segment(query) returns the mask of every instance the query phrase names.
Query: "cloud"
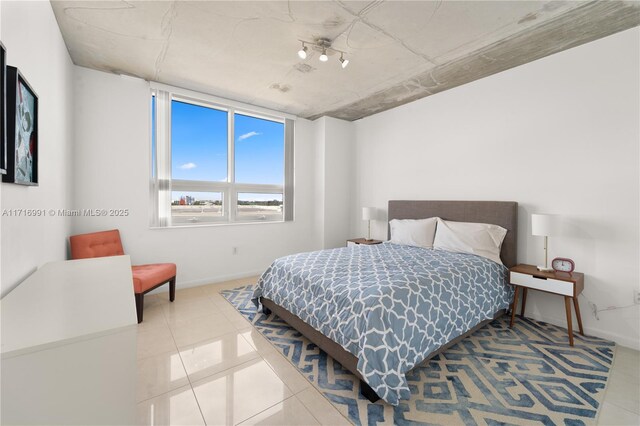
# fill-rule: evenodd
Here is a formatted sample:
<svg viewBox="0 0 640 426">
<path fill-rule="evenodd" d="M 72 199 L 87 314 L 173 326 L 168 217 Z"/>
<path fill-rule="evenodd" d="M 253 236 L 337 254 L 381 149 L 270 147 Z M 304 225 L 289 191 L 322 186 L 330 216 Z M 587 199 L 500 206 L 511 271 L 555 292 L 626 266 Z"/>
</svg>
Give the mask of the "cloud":
<svg viewBox="0 0 640 426">
<path fill-rule="evenodd" d="M 195 163 L 191 162 L 187 163 L 186 163 L 180 166 L 180 169 L 187 170 L 193 169 L 197 167 L 197 166 Z"/>
<path fill-rule="evenodd" d="M 261 133 L 253 131 L 246 133 L 239 136 L 238 139 L 240 141 L 256 136 L 260 135 Z"/>
</svg>

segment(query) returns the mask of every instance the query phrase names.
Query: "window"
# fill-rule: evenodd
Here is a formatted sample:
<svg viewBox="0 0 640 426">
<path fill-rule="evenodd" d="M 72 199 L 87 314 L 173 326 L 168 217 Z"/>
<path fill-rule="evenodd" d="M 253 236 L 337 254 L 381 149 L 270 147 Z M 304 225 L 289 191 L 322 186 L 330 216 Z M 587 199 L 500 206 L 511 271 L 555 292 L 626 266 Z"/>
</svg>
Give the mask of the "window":
<svg viewBox="0 0 640 426">
<path fill-rule="evenodd" d="M 228 115 L 226 111 L 174 100 L 171 103 L 171 171 L 173 180 L 182 180 L 218 182 L 227 182 L 228 128 Z"/>
<path fill-rule="evenodd" d="M 293 120 L 250 109 L 238 104 L 228 105 L 208 96 L 158 85 L 152 89 L 151 104 L 151 225 L 157 227 L 243 222 L 273 222 L 293 219 Z"/>
<path fill-rule="evenodd" d="M 268 184 L 282 185 L 284 180 L 284 123 L 276 122 L 235 113 L 235 172 L 236 182 L 243 183 L 258 182 Z"/>
<path fill-rule="evenodd" d="M 252 220 L 282 220 L 283 208 L 283 193 L 238 193 L 236 212 L 237 217 Z"/>
<path fill-rule="evenodd" d="M 172 191 L 171 208 L 171 215 L 175 222 L 199 223 L 204 220 L 220 218 L 224 217 L 223 206 L 223 193 L 219 192 L 199 192 L 177 191 Z"/>
</svg>

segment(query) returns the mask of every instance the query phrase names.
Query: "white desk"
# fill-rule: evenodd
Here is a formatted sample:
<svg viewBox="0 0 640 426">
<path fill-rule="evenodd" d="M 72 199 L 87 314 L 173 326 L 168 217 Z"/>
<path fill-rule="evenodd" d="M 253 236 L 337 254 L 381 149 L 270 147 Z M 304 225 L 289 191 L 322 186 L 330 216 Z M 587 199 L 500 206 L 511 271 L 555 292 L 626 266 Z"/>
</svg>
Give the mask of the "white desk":
<svg viewBox="0 0 640 426">
<path fill-rule="evenodd" d="M 136 348 L 136 318 L 129 256 L 110 257 L 49 263 L 43 266 L 2 299 L 0 304 L 2 361 L 1 368 L 1 424 L 135 424 Z"/>
</svg>

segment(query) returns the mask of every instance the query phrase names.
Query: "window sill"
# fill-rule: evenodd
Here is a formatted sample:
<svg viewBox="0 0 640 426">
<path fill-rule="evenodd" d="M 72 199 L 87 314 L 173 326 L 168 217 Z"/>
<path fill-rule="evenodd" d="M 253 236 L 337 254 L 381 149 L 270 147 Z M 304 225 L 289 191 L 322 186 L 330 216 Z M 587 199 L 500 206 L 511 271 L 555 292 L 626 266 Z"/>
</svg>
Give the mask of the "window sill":
<svg viewBox="0 0 640 426">
<path fill-rule="evenodd" d="M 190 224 L 184 224 L 167 226 L 163 227 L 155 226 L 151 226 L 148 228 L 152 230 L 175 229 L 198 228 L 207 227 L 216 227 L 253 225 L 278 224 L 293 223 L 296 221 L 286 221 L 282 220 L 280 221 L 257 221 L 235 222 L 204 223 Z"/>
</svg>

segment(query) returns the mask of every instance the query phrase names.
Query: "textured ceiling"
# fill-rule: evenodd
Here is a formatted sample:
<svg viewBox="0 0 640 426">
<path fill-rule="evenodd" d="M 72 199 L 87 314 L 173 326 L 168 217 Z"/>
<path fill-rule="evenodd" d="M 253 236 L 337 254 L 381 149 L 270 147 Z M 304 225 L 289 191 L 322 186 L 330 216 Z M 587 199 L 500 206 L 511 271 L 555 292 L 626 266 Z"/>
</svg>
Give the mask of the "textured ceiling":
<svg viewBox="0 0 640 426">
<path fill-rule="evenodd" d="M 78 65 L 104 71 L 126 74 L 208 93 L 313 119 L 323 115 L 353 120 L 420 98 L 640 24 L 639 2 L 493 1 L 337 1 L 52 1 L 52 6 L 73 61 Z M 299 39 L 312 40 L 321 37 L 331 39 L 335 48 L 346 52 L 351 64 L 343 70 L 334 54 L 325 64 L 319 61 L 317 52 L 313 52 L 304 60 L 298 59 Z"/>
</svg>

